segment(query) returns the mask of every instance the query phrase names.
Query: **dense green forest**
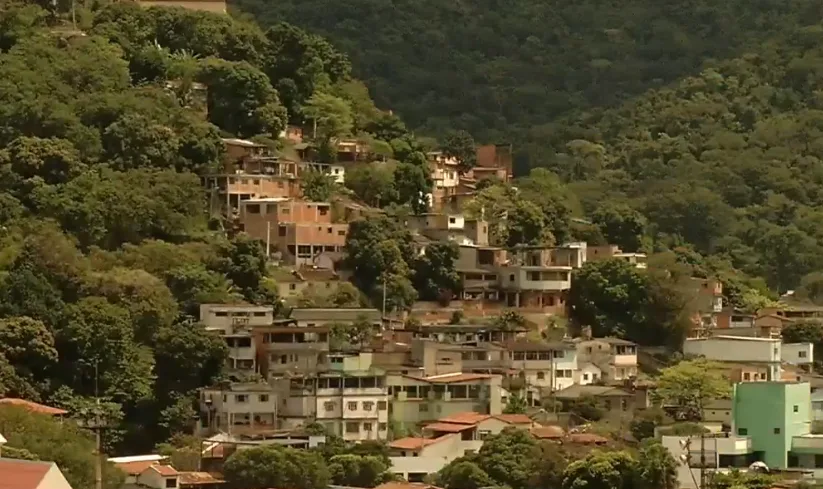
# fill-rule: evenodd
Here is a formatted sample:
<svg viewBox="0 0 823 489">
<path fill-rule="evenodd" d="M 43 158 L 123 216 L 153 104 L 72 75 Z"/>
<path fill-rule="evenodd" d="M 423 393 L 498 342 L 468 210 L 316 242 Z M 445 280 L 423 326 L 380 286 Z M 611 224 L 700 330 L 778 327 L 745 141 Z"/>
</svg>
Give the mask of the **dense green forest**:
<svg viewBox="0 0 823 489">
<path fill-rule="evenodd" d="M 207 214 L 207 198 L 198 176 L 216 169 L 225 152 L 221 136 L 253 137 L 273 145 L 287 123 L 303 123 L 308 114 L 322 114 L 318 121 L 319 144 L 344 134 L 376 139 L 382 135 L 399 175 L 426 176 L 424 155 L 398 119 L 377 109 L 362 84 L 351 77 L 349 61 L 326 41 L 287 24 L 263 31 L 257 25 L 222 15 L 163 8 L 142 9 L 135 3 L 77 5 L 76 26 L 62 6 L 0 1 L 0 268 L 0 396 L 22 397 L 68 408 L 74 413 L 88 412 L 90 399 L 99 395 L 112 424 L 104 439 L 108 453 L 145 451 L 177 432 L 190 430 L 195 420 L 196 389 L 220 379 L 227 352 L 220 337 L 207 334 L 195 320 L 200 302 L 278 303 L 261 244 L 240 234 L 226 233 L 220 220 Z M 411 178 L 424 186 L 428 178 Z"/>
<path fill-rule="evenodd" d="M 254 0 L 239 0 L 237 7 L 272 25 L 284 19 L 330 37 L 353 60 L 354 72 L 365 80 L 379 102 L 391 107 L 422 131 L 434 134 L 453 128 L 470 130 L 479 142 L 511 142 L 516 145 L 518 174 L 540 166 L 558 174 L 574 194 L 577 217 L 600 219 L 600 230 L 619 230 L 620 223 L 642 221 L 643 247 L 645 251 L 678 250 L 683 262 L 696 265 L 698 274 L 732 270 L 764 279 L 774 293 L 795 289 L 806 274 L 823 269 L 823 239 L 820 206 L 823 201 L 823 102 L 820 77 L 823 66 L 823 6 L 811 0 L 706 2 L 702 0 L 655 2 L 636 0 L 614 4 L 594 2 L 567 4 L 529 0 L 459 2 L 348 0 L 288 0 L 275 4 Z"/>
</svg>

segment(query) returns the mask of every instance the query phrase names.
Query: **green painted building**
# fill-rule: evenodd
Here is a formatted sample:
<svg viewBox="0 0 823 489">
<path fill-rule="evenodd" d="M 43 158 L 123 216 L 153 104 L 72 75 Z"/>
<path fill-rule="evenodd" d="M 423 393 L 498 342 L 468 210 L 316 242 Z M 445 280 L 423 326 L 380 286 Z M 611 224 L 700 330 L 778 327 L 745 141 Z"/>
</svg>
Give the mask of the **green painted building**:
<svg viewBox="0 0 823 489">
<path fill-rule="evenodd" d="M 733 432 L 739 436 L 747 436 L 751 438 L 752 449 L 758 459 L 766 463 L 769 467 L 782 469 L 798 465 L 794 454 L 790 454 L 794 437 L 808 436 L 811 428 L 811 395 L 809 383 L 787 382 L 745 382 L 734 385 L 733 413 Z"/>
</svg>

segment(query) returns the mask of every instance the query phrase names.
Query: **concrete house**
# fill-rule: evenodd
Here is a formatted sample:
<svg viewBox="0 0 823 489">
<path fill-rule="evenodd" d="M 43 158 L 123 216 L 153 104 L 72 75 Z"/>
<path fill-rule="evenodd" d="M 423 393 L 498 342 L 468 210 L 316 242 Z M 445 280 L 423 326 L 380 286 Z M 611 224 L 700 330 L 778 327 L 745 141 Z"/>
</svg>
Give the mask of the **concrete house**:
<svg viewBox="0 0 823 489">
<path fill-rule="evenodd" d="M 421 437 L 407 437 L 389 443 L 390 458 L 392 465 L 392 472 L 405 478 L 410 481 L 421 481 L 426 475 L 438 471 L 449 462 L 464 455 L 479 451 L 487 437 L 498 434 L 506 428 L 530 430 L 537 425 L 524 415 L 499 415 L 495 416 L 471 412 L 463 412 L 447 416 L 425 426 Z"/>
<path fill-rule="evenodd" d="M 373 365 L 373 355 L 369 351 L 353 354 L 330 354 L 327 369 L 314 375 L 296 375 L 290 378 L 284 378 L 274 381 L 283 400 L 280 415 L 286 427 L 297 427 L 313 420 L 323 425 L 329 433 L 335 434 L 348 441 L 383 440 L 388 438 L 389 397 L 385 371 Z"/>
<path fill-rule="evenodd" d="M 635 343 L 617 338 L 592 338 L 587 336 L 571 340 L 577 351 L 577 364 L 584 366 L 591 364 L 597 368 L 586 367 L 584 373 L 591 374 L 593 383 L 595 373 L 603 381 L 608 382 L 628 380 L 638 375 L 637 347 Z"/>
<path fill-rule="evenodd" d="M 225 385 L 202 389 L 200 393 L 200 427 L 210 433 L 221 431 L 228 433 L 249 434 L 271 431 L 277 428 L 278 414 L 278 396 L 274 389 L 266 382 L 259 383 L 233 383 Z"/>
</svg>

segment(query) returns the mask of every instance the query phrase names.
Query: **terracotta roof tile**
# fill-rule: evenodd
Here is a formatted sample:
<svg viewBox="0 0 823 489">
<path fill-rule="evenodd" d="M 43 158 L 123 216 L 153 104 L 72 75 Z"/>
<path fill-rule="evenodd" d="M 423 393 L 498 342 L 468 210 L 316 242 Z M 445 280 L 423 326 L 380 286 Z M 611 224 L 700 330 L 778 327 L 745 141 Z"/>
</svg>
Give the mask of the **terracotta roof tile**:
<svg viewBox="0 0 823 489">
<path fill-rule="evenodd" d="M 54 464 L 51 462 L 39 462 L 10 459 L 0 459 L 0 489 L 36 489 Z"/>
<path fill-rule="evenodd" d="M 464 412 L 462 413 L 458 413 L 439 419 L 438 422 L 442 423 L 446 423 L 470 425 L 474 425 L 483 421 L 491 417 L 490 415 L 482 414 L 474 412 Z"/>
<path fill-rule="evenodd" d="M 0 405 L 9 405 L 18 406 L 37 413 L 51 415 L 63 415 L 67 414 L 67 411 L 60 409 L 17 398 L 4 398 L 0 400 Z"/>
<path fill-rule="evenodd" d="M 140 474 L 153 465 L 157 463 L 154 459 L 149 461 L 140 461 L 121 463 L 115 463 L 114 465 L 122 471 L 129 475 L 135 476 Z"/>
<path fill-rule="evenodd" d="M 534 437 L 540 439 L 557 439 L 565 437 L 565 432 L 562 427 L 556 426 L 542 426 L 540 427 L 532 428 L 531 432 Z"/>
<path fill-rule="evenodd" d="M 523 414 L 501 414 L 494 416 L 495 418 L 510 424 L 531 424 L 533 421 L 527 415 Z"/>
<path fill-rule="evenodd" d="M 169 465 L 161 465 L 157 464 L 152 466 L 149 468 L 158 473 L 162 476 L 167 477 L 178 476 L 178 471 L 173 467 Z"/>
<path fill-rule="evenodd" d="M 470 429 L 474 426 L 473 425 L 467 424 L 459 424 L 451 423 L 437 422 L 426 426 L 425 425 L 424 429 L 432 431 L 455 433 Z"/>
</svg>

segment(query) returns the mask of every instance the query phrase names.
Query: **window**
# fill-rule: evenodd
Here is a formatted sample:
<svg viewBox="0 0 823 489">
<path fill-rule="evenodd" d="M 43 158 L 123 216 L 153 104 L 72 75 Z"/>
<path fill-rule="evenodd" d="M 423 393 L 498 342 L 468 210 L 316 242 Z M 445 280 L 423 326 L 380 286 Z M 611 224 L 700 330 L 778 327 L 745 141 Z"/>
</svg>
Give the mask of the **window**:
<svg viewBox="0 0 823 489">
<path fill-rule="evenodd" d="M 363 401 L 363 410 L 366 411 L 372 411 L 374 406 L 374 402 L 369 401 L 365 401 L 364 403 Z"/>
<path fill-rule="evenodd" d="M 515 276 L 514 274 L 510 274 L 509 279 L 510 281 L 514 281 L 515 280 Z"/>
<path fill-rule="evenodd" d="M 807 352 L 805 351 L 799 351 L 798 353 L 798 357 L 801 358 L 806 358 L 807 356 Z"/>
<path fill-rule="evenodd" d="M 387 423 L 379 423 L 378 428 L 379 431 L 387 431 Z"/>
<path fill-rule="evenodd" d="M 781 433 L 781 429 L 779 428 L 774 428 L 773 431 L 774 434 L 779 434 Z"/>
<path fill-rule="evenodd" d="M 168 488 L 176 488 L 177 486 L 177 479 L 175 478 L 166 478 L 165 481 L 165 487 Z"/>
<path fill-rule="evenodd" d="M 540 380 L 544 380 L 545 376 L 545 373 L 543 372 L 538 372 L 537 375 L 537 379 Z"/>
<path fill-rule="evenodd" d="M 296 284 L 292 283 L 293 284 L 289 284 L 289 290 L 293 291 L 296 290 Z"/>
<path fill-rule="evenodd" d="M 261 394 L 260 396 L 259 394 L 259 401 L 264 403 L 269 401 L 269 395 L 265 394 Z"/>
<path fill-rule="evenodd" d="M 747 372 L 743 374 L 743 379 L 746 381 L 750 380 L 750 373 Z"/>
<path fill-rule="evenodd" d="M 339 230 L 337 234 L 340 236 L 345 236 L 346 234 L 345 230 Z"/>
<path fill-rule="evenodd" d="M 383 411 L 387 409 L 387 402 L 385 401 L 378 401 L 377 406 L 379 411 Z"/>
<path fill-rule="evenodd" d="M 360 429 L 359 423 L 357 422 L 346 422 L 345 429 L 346 427 L 346 433 L 359 433 Z"/>
<path fill-rule="evenodd" d="M 449 219 L 449 223 L 451 224 L 455 224 L 456 222 L 456 218 L 454 217 L 450 217 Z"/>
<path fill-rule="evenodd" d="M 253 185 L 260 185 L 260 179 L 253 179 L 252 181 Z"/>
<path fill-rule="evenodd" d="M 419 406 L 419 412 L 421 413 L 428 412 L 428 405 L 426 404 L 422 404 L 422 402 Z"/>
<path fill-rule="evenodd" d="M 328 214 L 328 207 L 319 207 L 319 214 L 322 216 L 324 216 Z"/>
<path fill-rule="evenodd" d="M 248 204 L 246 207 L 247 212 L 251 214 L 260 214 L 260 205 L 258 204 Z"/>
<path fill-rule="evenodd" d="M 280 226 L 278 229 L 278 236 L 283 237 L 285 237 L 287 234 L 287 230 L 285 226 Z"/>
<path fill-rule="evenodd" d="M 748 432 L 749 431 L 745 428 L 738 428 L 738 430 L 737 431 L 739 436 L 747 436 Z"/>
<path fill-rule="evenodd" d="M 348 402 L 347 405 L 348 410 L 352 411 L 356 411 L 357 409 L 357 402 Z"/>
<path fill-rule="evenodd" d="M 372 423 L 368 422 L 365 422 L 363 425 L 363 431 L 370 432 L 372 431 Z"/>
<path fill-rule="evenodd" d="M 814 464 L 815 468 L 823 468 L 823 455 L 819 454 L 815 454 L 814 459 Z"/>
<path fill-rule="evenodd" d="M 335 408 L 335 402 L 333 401 L 329 401 L 324 403 L 324 407 L 326 412 L 330 412 L 334 410 Z"/>
<path fill-rule="evenodd" d="M 588 381 L 589 379 L 589 375 L 588 373 L 584 373 L 583 375 L 583 379 L 584 381 Z"/>
<path fill-rule="evenodd" d="M 242 394 L 244 395 L 236 395 L 235 398 L 236 402 L 241 403 L 249 402 L 248 401 L 248 395 Z"/>
<path fill-rule="evenodd" d="M 278 183 L 278 188 L 284 188 L 284 182 L 280 181 L 276 182 Z"/>
<path fill-rule="evenodd" d="M 793 408 L 793 412 L 795 413 L 799 412 L 799 407 L 798 405 L 794 405 Z"/>
</svg>

